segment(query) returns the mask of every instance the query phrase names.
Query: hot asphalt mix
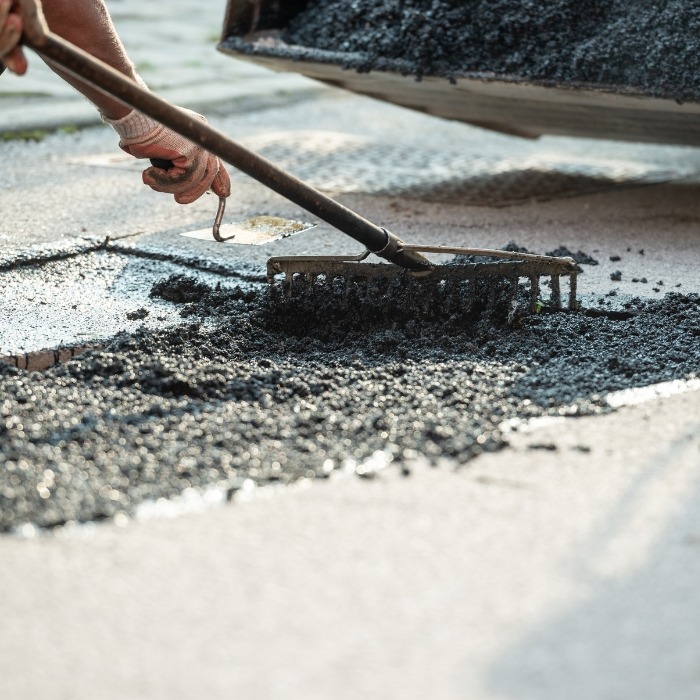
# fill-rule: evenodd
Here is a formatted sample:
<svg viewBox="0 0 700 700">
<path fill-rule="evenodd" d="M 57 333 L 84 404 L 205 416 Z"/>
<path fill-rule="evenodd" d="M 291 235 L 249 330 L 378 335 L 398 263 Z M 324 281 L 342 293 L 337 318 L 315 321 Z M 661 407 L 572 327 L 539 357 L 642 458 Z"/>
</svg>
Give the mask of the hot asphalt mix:
<svg viewBox="0 0 700 700">
<path fill-rule="evenodd" d="M 231 496 L 248 479 L 258 484 L 326 477 L 334 470 L 361 465 L 377 452 L 408 469 L 417 456 L 466 462 L 483 452 L 497 450 L 508 444 L 500 428 L 503 421 L 547 415 L 580 415 L 606 411 L 605 392 L 696 376 L 700 368 L 700 297 L 669 293 L 661 302 L 629 302 L 626 312 L 548 312 L 522 317 L 508 326 L 503 308 L 487 309 L 485 298 L 447 312 L 440 302 L 426 305 L 426 296 L 400 290 L 395 297 L 375 296 L 363 288 L 280 297 L 259 286 L 217 290 L 182 274 L 156 282 L 150 294 L 182 305 L 183 324 L 167 331 L 122 334 L 106 347 L 40 373 L 29 373 L 4 365 L 0 379 L 2 460 L 0 475 L 0 530 L 10 530 L 28 521 L 46 527 L 131 514 L 142 501 L 175 496 L 188 488 L 221 488 Z"/>
<path fill-rule="evenodd" d="M 339 0 L 311 0 L 290 22 L 284 37 L 288 43 L 347 54 L 346 65 L 364 72 L 397 60 L 403 73 L 451 77 L 466 73 L 485 73 L 566 84 L 577 83 L 629 88 L 648 94 L 682 100 L 700 98 L 698 35 L 700 27 L 700 9 L 692 3 L 675 0 L 662 3 L 642 0 L 599 0 L 583 3 L 572 0 L 557 0 L 545 3 L 517 0 L 362 0 L 350 3 Z"/>
</svg>

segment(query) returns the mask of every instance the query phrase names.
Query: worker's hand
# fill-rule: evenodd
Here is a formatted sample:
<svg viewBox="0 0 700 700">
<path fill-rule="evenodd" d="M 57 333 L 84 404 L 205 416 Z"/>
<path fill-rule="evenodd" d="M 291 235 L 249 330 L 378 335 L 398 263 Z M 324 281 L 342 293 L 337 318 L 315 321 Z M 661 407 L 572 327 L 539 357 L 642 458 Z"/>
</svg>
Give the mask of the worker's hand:
<svg viewBox="0 0 700 700">
<path fill-rule="evenodd" d="M 119 144 L 122 149 L 136 158 L 158 159 L 172 162 L 173 167 L 167 170 L 155 167 L 149 167 L 142 173 L 143 182 L 156 191 L 173 194 L 176 202 L 185 204 L 193 202 L 210 189 L 220 197 L 229 197 L 231 188 L 230 178 L 220 159 L 150 118 L 136 111 L 132 111 L 127 116 L 115 121 L 107 119 L 120 136 Z M 203 116 L 190 112 L 193 117 L 206 121 Z"/>
<path fill-rule="evenodd" d="M 4 66 L 14 73 L 22 76 L 26 71 L 28 66 L 27 61 L 19 45 L 23 30 L 23 20 L 18 0 L 0 0 L 0 60 Z"/>
</svg>

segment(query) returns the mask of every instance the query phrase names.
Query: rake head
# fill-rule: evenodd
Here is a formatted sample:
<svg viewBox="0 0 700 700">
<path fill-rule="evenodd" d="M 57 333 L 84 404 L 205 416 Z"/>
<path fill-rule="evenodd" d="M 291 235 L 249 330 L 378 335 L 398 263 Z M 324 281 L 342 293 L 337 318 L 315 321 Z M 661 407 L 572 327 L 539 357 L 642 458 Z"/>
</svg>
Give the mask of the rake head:
<svg viewBox="0 0 700 700">
<path fill-rule="evenodd" d="M 524 314 L 537 312 L 543 308 L 576 310 L 577 306 L 576 294 L 577 268 L 574 259 L 486 249 L 457 248 L 406 245 L 405 249 L 423 253 L 447 253 L 465 257 L 446 264 L 436 264 L 427 271 L 413 272 L 392 264 L 364 262 L 370 251 L 354 256 L 294 256 L 269 258 L 267 266 L 267 275 L 272 295 L 281 298 L 290 298 L 297 294 L 309 292 L 365 290 L 360 293 L 377 299 L 395 294 L 410 294 L 417 308 L 436 308 L 444 313 L 468 312 L 476 301 L 485 302 L 487 310 L 493 310 L 503 295 L 507 295 L 507 323 Z M 569 285 L 567 297 L 562 300 L 561 277 L 568 277 Z M 544 295 L 541 288 L 544 284 L 550 287 L 549 296 Z"/>
</svg>

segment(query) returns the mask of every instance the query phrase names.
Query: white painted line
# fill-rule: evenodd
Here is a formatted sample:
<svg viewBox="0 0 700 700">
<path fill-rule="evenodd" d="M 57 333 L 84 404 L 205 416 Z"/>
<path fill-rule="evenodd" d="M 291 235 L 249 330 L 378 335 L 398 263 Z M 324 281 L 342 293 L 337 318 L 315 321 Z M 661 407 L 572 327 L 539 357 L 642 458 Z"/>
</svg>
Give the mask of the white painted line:
<svg viewBox="0 0 700 700">
<path fill-rule="evenodd" d="M 614 408 L 637 405 L 656 399 L 669 397 L 675 395 L 700 390 L 700 378 L 685 380 L 676 380 L 633 389 L 623 390 L 608 394 L 605 401 Z"/>
</svg>

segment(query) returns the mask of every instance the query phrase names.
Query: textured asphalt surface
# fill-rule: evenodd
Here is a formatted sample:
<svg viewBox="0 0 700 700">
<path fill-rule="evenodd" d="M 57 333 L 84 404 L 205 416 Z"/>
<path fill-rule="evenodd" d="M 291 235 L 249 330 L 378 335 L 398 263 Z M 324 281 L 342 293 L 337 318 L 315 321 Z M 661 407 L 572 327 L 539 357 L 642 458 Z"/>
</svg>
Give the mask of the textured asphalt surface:
<svg viewBox="0 0 700 700">
<path fill-rule="evenodd" d="M 604 394 L 656 383 L 696 378 L 700 367 L 700 296 L 669 294 L 662 302 L 631 304 L 623 318 L 547 312 L 506 325 L 508 292 L 504 283 L 503 308 L 487 309 L 487 296 L 474 302 L 467 314 L 458 304 L 447 314 L 440 299 L 425 308 L 428 290 L 402 291 L 398 299 L 368 299 L 364 288 L 312 294 L 284 301 L 269 297 L 268 290 L 215 289 L 188 276 L 176 275 L 155 283 L 150 294 L 183 305 L 189 324 L 164 333 L 125 334 L 104 348 L 37 375 L 8 367 L 0 380 L 4 471 L 0 479 L 0 530 L 10 530 L 31 522 L 46 527 L 133 514 L 143 501 L 176 496 L 188 489 L 220 488 L 230 497 L 248 480 L 260 485 L 324 477 L 353 463 L 364 476 L 364 463 L 378 452 L 400 465 L 420 456 L 435 462 L 443 458 L 462 463 L 508 444 L 500 429 L 504 421 L 547 415 L 581 415 L 605 410 Z M 212 320 L 212 327 L 201 329 L 201 320 Z"/>
<path fill-rule="evenodd" d="M 541 314 L 512 329 L 479 313 L 421 323 L 406 317 L 405 299 L 391 320 L 387 306 L 363 302 L 359 314 L 341 298 L 315 300 L 312 307 L 268 307 L 259 282 L 269 254 L 356 252 L 352 243 L 326 225 L 261 250 L 193 241 L 177 234 L 212 222 L 211 197 L 184 209 L 142 187 L 134 164 L 116 157 L 114 136 L 104 126 L 0 145 L 7 175 L 0 193 L 3 325 L 0 352 L 8 361 L 0 379 L 2 455 L 2 539 L 0 691 L 6 697 L 230 697 L 401 697 L 688 698 L 697 697 L 697 599 L 698 335 L 698 152 L 688 149 L 551 139 L 528 143 L 324 90 L 273 95 L 239 104 L 228 95 L 205 110 L 210 120 L 410 240 L 498 247 L 513 241 L 539 253 L 563 247 L 591 256 L 578 282 L 582 301 L 596 316 Z M 238 175 L 231 219 L 266 213 L 303 219 L 303 211 Z M 108 345 L 39 374 L 14 367 L 36 353 L 86 344 Z M 267 76 L 249 87 L 263 93 Z M 36 649 L 53 649 L 37 664 Z"/>
<path fill-rule="evenodd" d="M 398 61 L 404 73 L 451 77 L 466 73 L 492 73 L 536 81 L 625 87 L 637 92 L 681 100 L 697 99 L 700 91 L 697 81 L 698 57 L 697 31 L 700 24 L 700 9 L 680 0 L 672 0 L 662 3 L 641 3 L 637 0 L 608 0 L 604 2 L 580 3 L 575 0 L 553 0 L 543 7 L 528 0 L 405 0 L 401 2 L 364 0 L 348 3 L 341 0 L 312 0 L 290 20 L 284 39 L 290 44 L 356 54 L 345 63 L 364 72 L 385 62 Z"/>
</svg>

